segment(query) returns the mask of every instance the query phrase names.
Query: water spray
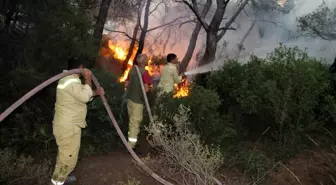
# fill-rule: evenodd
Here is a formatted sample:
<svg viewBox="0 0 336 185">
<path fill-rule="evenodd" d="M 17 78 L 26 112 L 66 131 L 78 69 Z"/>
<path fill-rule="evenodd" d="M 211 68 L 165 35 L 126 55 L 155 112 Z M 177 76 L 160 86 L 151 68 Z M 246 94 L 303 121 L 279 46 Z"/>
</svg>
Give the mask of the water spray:
<svg viewBox="0 0 336 185">
<path fill-rule="evenodd" d="M 221 58 L 219 59 L 218 59 L 208 64 L 203 65 L 199 67 L 188 71 L 184 73 L 187 76 L 192 76 L 194 75 L 207 73 L 213 71 L 218 70 L 218 69 L 221 65 L 217 64 L 220 63 L 217 61 L 222 60 L 224 59 Z"/>
</svg>

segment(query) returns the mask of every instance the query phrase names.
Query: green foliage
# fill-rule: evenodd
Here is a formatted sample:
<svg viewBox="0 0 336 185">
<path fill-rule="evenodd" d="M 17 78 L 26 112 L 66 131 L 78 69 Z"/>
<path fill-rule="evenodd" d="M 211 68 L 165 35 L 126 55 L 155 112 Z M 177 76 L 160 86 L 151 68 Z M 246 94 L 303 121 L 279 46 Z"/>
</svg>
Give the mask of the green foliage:
<svg viewBox="0 0 336 185">
<path fill-rule="evenodd" d="M 229 124 L 223 120 L 218 111 L 220 104 L 219 96 L 214 92 L 210 90 L 205 89 L 199 86 L 194 86 L 191 90 L 189 96 L 181 98 L 170 98 L 173 96 L 171 94 L 167 94 L 162 96 L 158 101 L 155 109 L 155 115 L 157 115 L 159 119 L 163 120 L 169 123 L 173 120 L 169 119 L 174 115 L 178 113 L 178 107 L 182 104 L 190 108 L 192 117 L 190 117 L 192 125 L 192 128 L 201 133 L 202 139 L 208 143 L 219 144 L 221 143 L 218 141 L 224 141 L 228 137 L 236 134 Z"/>
<path fill-rule="evenodd" d="M 308 57 L 307 53 L 296 48 L 287 48 L 284 46 L 280 46 L 265 59 L 260 59 L 256 57 L 251 57 L 250 61 L 246 64 L 241 64 L 235 61 L 231 61 L 227 63 L 218 71 L 212 73 L 208 79 L 208 87 L 218 93 L 221 97 L 222 104 L 220 110 L 229 117 L 232 124 L 238 126 L 239 132 L 251 139 L 256 139 L 263 135 L 267 136 L 271 139 L 275 140 L 280 148 L 287 147 L 294 147 L 299 144 L 304 133 L 321 129 L 325 124 L 331 121 L 335 113 L 335 100 L 332 89 L 330 76 L 325 65 L 313 58 Z"/>
</svg>

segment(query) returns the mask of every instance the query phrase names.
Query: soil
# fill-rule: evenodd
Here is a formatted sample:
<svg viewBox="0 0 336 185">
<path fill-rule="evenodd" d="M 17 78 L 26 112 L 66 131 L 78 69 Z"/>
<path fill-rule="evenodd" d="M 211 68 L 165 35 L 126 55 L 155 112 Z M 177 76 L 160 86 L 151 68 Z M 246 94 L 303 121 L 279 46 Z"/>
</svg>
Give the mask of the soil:
<svg viewBox="0 0 336 185">
<path fill-rule="evenodd" d="M 115 152 L 102 156 L 93 156 L 86 158 L 80 160 L 73 174 L 77 177 L 77 182 L 72 185 L 159 185 L 160 183 L 156 182 L 152 177 L 147 174 L 134 163 L 132 158 L 125 147 L 123 150 Z M 144 138 L 140 138 L 140 146 L 137 151 L 140 152 L 139 158 L 145 158 L 149 152 L 149 149 L 147 143 Z M 134 183 L 126 183 L 131 180 Z"/>
<path fill-rule="evenodd" d="M 95 156 L 84 159 L 80 161 L 74 173 L 77 178 L 77 182 L 76 185 L 128 185 L 127 182 L 133 180 L 141 183 L 141 185 L 155 185 L 159 184 L 150 176 L 141 171 L 132 161 L 132 157 L 126 152 L 117 152 L 104 156 Z"/>
</svg>

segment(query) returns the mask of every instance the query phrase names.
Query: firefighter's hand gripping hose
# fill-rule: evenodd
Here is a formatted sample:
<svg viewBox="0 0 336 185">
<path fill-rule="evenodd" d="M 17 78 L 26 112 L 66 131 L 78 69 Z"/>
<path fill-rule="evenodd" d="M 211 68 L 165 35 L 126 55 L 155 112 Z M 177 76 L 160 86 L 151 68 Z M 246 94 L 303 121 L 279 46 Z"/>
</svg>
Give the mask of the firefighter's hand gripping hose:
<svg viewBox="0 0 336 185">
<path fill-rule="evenodd" d="M 128 143 L 119 126 L 110 108 L 104 95 L 100 95 L 102 101 L 110 118 L 112 122 L 112 124 L 115 128 L 121 139 L 128 151 L 136 162 L 137 162 L 139 166 L 156 180 L 162 184 L 165 185 L 174 185 L 159 176 L 154 172 L 143 162 L 141 160 L 135 153 L 132 148 L 128 145 Z M 82 73 L 83 69 L 75 69 L 65 72 L 61 73 L 45 81 L 27 93 L 8 108 L 0 115 L 0 123 L 10 114 L 23 103 L 26 101 L 35 94 L 47 86 L 63 77 L 73 74 L 77 74 Z M 141 79 L 141 84 L 145 99 L 146 106 L 150 117 L 151 121 L 153 121 L 153 117 L 152 117 L 146 94 L 144 90 L 143 84 Z M 96 76 L 92 75 L 92 79 L 96 87 L 99 88 L 101 87 L 98 81 L 95 77 Z M 214 178 L 215 182 L 219 185 L 222 185 L 219 180 L 218 180 Z M 138 73 L 140 75 L 139 70 Z"/>
</svg>

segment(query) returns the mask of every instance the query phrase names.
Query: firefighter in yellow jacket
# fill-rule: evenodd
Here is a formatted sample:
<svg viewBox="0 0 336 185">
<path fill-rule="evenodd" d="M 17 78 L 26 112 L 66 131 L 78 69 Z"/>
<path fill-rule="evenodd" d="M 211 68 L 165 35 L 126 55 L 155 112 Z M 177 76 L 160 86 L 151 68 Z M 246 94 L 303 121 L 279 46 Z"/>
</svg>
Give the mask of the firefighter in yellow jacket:
<svg viewBox="0 0 336 185">
<path fill-rule="evenodd" d="M 87 69 L 84 69 L 83 73 L 84 81 L 83 85 L 79 75 L 75 74 L 67 76 L 59 80 L 56 93 L 55 113 L 53 121 L 53 131 L 58 147 L 58 151 L 55 169 L 51 181 L 51 185 L 62 185 L 65 183 L 71 183 L 77 180 L 76 178 L 70 174 L 76 166 L 80 147 L 81 137 L 81 129 L 86 127 L 87 103 L 92 100 L 92 97 L 97 95 L 104 94 L 104 90 L 102 88 L 95 91 L 92 90 L 92 82 L 91 80 L 92 72 Z M 83 68 L 83 66 L 77 59 L 70 59 L 68 62 L 68 70 L 79 68 Z"/>
<path fill-rule="evenodd" d="M 159 84 L 158 83 L 159 95 L 160 95 L 164 93 L 172 93 L 174 90 L 174 84 L 178 84 L 182 82 L 183 76 L 178 74 L 178 70 L 176 65 L 178 62 L 177 57 L 175 54 L 171 53 L 167 55 L 167 64 L 163 67 Z"/>
</svg>

